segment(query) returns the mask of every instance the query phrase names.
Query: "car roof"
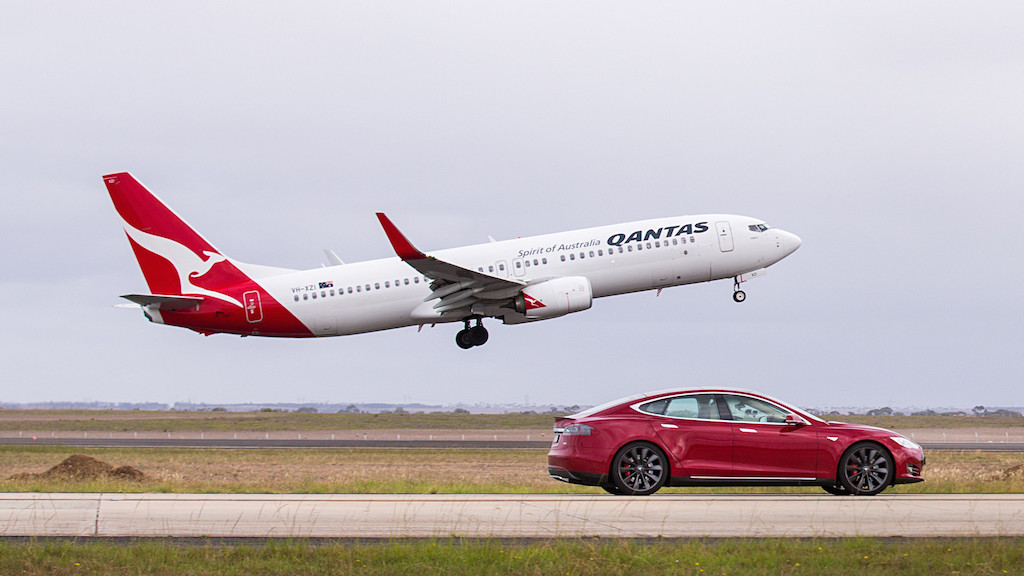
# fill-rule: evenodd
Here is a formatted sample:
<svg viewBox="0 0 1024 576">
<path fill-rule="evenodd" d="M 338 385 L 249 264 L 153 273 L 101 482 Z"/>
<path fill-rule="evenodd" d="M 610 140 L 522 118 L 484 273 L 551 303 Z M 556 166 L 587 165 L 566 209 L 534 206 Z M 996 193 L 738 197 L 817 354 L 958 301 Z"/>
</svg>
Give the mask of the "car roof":
<svg viewBox="0 0 1024 576">
<path fill-rule="evenodd" d="M 584 418 L 623 404 L 633 404 L 645 399 L 655 399 L 659 397 L 702 392 L 747 394 L 768 400 L 796 410 L 805 415 L 809 415 L 806 411 L 798 408 L 788 403 L 763 393 L 748 389 L 725 387 L 688 387 L 680 388 L 663 389 L 649 392 L 640 393 L 616 399 L 565 417 L 571 419 Z"/>
</svg>

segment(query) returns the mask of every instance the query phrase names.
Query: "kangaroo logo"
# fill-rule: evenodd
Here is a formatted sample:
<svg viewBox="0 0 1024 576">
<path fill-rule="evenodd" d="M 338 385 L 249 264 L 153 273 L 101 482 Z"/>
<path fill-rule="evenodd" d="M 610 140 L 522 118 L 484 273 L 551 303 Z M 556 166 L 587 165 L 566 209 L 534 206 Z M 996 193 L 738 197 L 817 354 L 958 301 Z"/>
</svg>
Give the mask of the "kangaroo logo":
<svg viewBox="0 0 1024 576">
<path fill-rule="evenodd" d="M 146 233 L 135 228 L 125 222 L 124 228 L 131 240 L 148 251 L 158 255 L 170 262 L 178 274 L 179 288 L 179 293 L 183 295 L 195 295 L 209 297 L 229 303 L 240 308 L 244 308 L 243 304 L 236 299 L 222 293 L 202 288 L 193 283 L 193 279 L 198 279 L 206 275 L 216 264 L 227 261 L 226 257 L 218 253 L 204 250 L 205 259 L 200 257 L 182 244 L 166 238 Z"/>
</svg>

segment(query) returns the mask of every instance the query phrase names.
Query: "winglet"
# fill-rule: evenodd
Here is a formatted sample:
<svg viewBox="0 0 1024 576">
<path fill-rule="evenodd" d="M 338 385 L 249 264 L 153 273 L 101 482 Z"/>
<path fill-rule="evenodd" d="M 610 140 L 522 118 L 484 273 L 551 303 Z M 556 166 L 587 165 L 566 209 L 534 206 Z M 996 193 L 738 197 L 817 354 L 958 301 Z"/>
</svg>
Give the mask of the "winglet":
<svg viewBox="0 0 1024 576">
<path fill-rule="evenodd" d="M 409 241 L 397 228 L 383 212 L 377 212 L 376 214 L 388 237 L 397 255 L 404 261 L 425 259 L 427 256 L 412 245 Z"/>
</svg>

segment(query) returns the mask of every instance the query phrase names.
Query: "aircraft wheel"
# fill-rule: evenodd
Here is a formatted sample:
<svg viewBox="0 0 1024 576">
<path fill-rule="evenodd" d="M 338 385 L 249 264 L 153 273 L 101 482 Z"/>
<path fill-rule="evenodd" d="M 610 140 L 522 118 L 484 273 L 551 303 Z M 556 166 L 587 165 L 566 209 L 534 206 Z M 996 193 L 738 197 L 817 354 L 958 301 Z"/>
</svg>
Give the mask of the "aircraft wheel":
<svg viewBox="0 0 1024 576">
<path fill-rule="evenodd" d="M 469 329 L 463 329 L 458 332 L 456 336 L 456 342 L 459 347 L 463 349 L 468 349 L 473 347 L 474 345 L 471 338 L 471 333 Z"/>
<path fill-rule="evenodd" d="M 468 339 L 472 344 L 474 346 L 480 346 L 486 343 L 489 337 L 488 331 L 480 324 L 469 329 Z"/>
<path fill-rule="evenodd" d="M 734 301 L 737 302 L 742 302 L 745 300 L 746 296 L 745 292 L 741 290 L 739 290 L 734 292 L 733 297 Z"/>
</svg>

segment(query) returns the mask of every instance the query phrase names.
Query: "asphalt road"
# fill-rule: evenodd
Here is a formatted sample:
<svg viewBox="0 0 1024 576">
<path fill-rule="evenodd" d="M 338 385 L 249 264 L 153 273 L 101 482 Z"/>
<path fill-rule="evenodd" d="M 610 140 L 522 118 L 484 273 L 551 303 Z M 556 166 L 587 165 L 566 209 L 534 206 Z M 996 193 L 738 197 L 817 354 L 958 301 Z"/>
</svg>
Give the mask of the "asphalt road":
<svg viewBox="0 0 1024 576">
<path fill-rule="evenodd" d="M 657 495 L 643 498 L 605 495 L 297 495 L 0 493 L 0 536 L 92 537 L 345 538 L 430 538 L 469 537 L 494 538 L 603 537 L 633 538 L 682 537 L 884 537 L 1024 536 L 1024 494 L 991 495 L 883 495 L 872 497 L 797 495 Z"/>
<path fill-rule="evenodd" d="M 280 449 L 289 448 L 312 449 L 364 448 L 487 449 L 548 449 L 550 441 L 484 440 L 453 440 L 443 439 L 431 440 L 411 439 L 407 440 L 313 439 L 224 439 L 170 438 L 127 438 L 77 437 L 53 438 L 9 437 L 0 439 L 0 446 L 61 446 L 85 448 L 176 448 L 199 449 Z M 1024 452 L 1024 442 L 924 442 L 920 443 L 926 451 Z"/>
</svg>

